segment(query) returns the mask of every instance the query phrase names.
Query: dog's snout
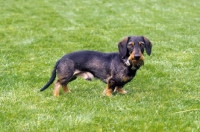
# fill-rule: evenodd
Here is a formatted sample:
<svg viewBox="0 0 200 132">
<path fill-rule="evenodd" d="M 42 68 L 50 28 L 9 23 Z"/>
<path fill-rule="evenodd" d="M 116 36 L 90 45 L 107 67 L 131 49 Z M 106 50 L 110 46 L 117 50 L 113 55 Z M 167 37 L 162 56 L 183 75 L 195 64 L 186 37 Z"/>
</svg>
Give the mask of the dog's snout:
<svg viewBox="0 0 200 132">
<path fill-rule="evenodd" d="M 137 61 L 140 57 L 140 54 L 135 54 L 134 57 Z"/>
</svg>

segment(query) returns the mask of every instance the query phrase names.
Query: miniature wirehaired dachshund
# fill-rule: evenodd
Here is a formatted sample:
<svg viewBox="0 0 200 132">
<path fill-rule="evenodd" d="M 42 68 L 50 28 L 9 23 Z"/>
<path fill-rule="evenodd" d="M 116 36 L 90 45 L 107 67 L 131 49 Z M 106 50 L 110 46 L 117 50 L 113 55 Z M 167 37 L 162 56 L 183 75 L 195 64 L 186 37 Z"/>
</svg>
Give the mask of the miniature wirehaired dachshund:
<svg viewBox="0 0 200 132">
<path fill-rule="evenodd" d="M 115 91 L 122 94 L 126 94 L 127 93 L 123 88 L 124 85 L 133 79 L 136 74 L 137 70 L 144 64 L 144 49 L 149 56 L 151 54 L 152 44 L 146 37 L 142 36 L 130 36 L 126 37 L 118 43 L 118 48 L 119 52 L 108 53 L 104 53 L 95 51 L 79 51 L 70 53 L 65 55 L 59 60 L 57 62 L 52 72 L 52 76 L 44 87 L 39 91 L 43 91 L 51 85 L 55 79 L 57 74 L 58 79 L 54 85 L 54 93 L 53 91 L 54 96 L 59 96 L 60 85 L 62 87 L 65 93 L 70 92 L 67 85 L 69 82 L 74 80 L 78 77 L 81 77 L 87 80 L 92 80 L 94 77 L 99 79 L 106 83 L 106 88 L 103 92 L 105 96 L 111 96 L 113 93 Z"/>
</svg>

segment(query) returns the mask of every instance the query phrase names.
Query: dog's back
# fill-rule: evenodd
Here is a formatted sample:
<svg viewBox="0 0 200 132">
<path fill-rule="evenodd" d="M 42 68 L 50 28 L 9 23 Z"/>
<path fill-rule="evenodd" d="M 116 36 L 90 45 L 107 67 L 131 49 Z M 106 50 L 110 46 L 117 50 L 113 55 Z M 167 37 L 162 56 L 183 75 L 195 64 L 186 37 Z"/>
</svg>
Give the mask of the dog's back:
<svg viewBox="0 0 200 132">
<path fill-rule="evenodd" d="M 105 53 L 94 51 L 79 51 L 68 54 L 64 56 L 59 60 L 55 66 L 51 77 L 49 81 L 41 90 L 42 91 L 48 87 L 54 80 L 57 72 L 58 78 L 54 85 L 54 95 L 58 97 L 60 87 L 61 85 L 65 93 L 70 92 L 67 85 L 69 82 L 75 79 L 79 76 L 87 80 L 91 80 L 94 76 L 95 77 L 101 80 L 107 84 L 104 94 L 107 96 L 111 96 L 114 90 L 120 93 L 125 94 L 127 93 L 123 88 L 124 85 L 133 79 L 136 74 L 136 72 L 144 63 L 144 56 L 143 54 L 145 50 L 148 55 L 151 55 L 151 50 L 152 46 L 151 42 L 144 36 L 128 36 L 121 40 L 118 44 L 118 48 L 119 52 L 113 53 Z"/>
<path fill-rule="evenodd" d="M 74 72 L 78 70 L 83 72 L 85 71 L 89 72 L 95 77 L 100 79 L 105 82 L 105 79 L 111 74 L 111 70 L 110 68 L 113 60 L 118 60 L 120 61 L 118 56 L 119 56 L 117 52 L 111 53 L 105 53 L 94 51 L 76 51 L 78 52 L 73 52 L 64 56 L 60 59 L 60 62 L 57 67 L 57 71 L 58 75 L 64 76 L 74 74 Z"/>
</svg>

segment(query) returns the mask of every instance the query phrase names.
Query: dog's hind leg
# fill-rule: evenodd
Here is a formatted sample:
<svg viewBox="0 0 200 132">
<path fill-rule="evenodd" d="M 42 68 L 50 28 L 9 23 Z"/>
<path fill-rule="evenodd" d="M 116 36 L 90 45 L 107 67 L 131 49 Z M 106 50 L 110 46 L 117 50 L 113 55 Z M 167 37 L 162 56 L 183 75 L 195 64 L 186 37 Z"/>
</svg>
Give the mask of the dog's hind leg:
<svg viewBox="0 0 200 132">
<path fill-rule="evenodd" d="M 64 75 L 58 75 L 58 79 L 54 86 L 54 94 L 55 96 L 59 96 L 60 86 L 62 86 L 62 88 L 65 93 L 69 93 L 70 91 L 67 86 L 67 84 L 71 81 L 75 80 L 77 78 L 73 76 L 72 73 L 69 72 Z"/>
<path fill-rule="evenodd" d="M 53 95 L 55 96 L 59 96 L 60 88 L 61 85 L 59 81 L 56 81 L 54 85 L 54 90 Z M 67 93 L 72 92 L 68 89 L 67 85 L 62 85 L 62 88 L 65 93 Z"/>
<path fill-rule="evenodd" d="M 53 95 L 55 96 L 59 96 L 60 87 L 61 85 L 59 81 L 59 80 L 54 83 L 54 88 Z"/>
<path fill-rule="evenodd" d="M 68 89 L 67 85 L 62 85 L 62 88 L 65 93 L 67 93 L 72 92 Z"/>
</svg>

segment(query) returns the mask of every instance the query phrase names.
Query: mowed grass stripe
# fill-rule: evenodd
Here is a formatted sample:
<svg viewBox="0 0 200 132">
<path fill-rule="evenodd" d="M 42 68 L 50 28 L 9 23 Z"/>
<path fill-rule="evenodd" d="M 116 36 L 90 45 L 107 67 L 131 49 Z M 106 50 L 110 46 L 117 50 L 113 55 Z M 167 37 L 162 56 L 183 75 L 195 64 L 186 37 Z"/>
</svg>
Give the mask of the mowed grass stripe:
<svg viewBox="0 0 200 132">
<path fill-rule="evenodd" d="M 149 1 L 145 0 L 141 1 L 102 1 L 92 0 L 76 1 L 72 0 L 64 1 L 47 0 L 43 1 L 17 1 L 9 0 L 0 2 L 0 64 L 0 87 L 0 130 L 5 132 L 26 131 L 86 131 L 131 131 L 192 131 L 197 132 L 200 128 L 200 116 L 199 63 L 200 59 L 199 31 L 198 27 L 200 26 L 199 11 L 200 2 L 195 0 L 169 1 Z M 57 98 L 52 96 L 53 84 L 45 91 L 40 93 L 39 90 L 47 81 L 51 75 L 51 71 L 56 61 L 65 54 L 70 52 L 84 49 L 105 52 L 118 52 L 117 44 L 121 39 L 128 35 L 143 35 L 150 39 L 153 44 L 153 51 L 150 57 L 145 54 L 145 64 L 137 73 L 136 77 L 124 87 L 128 92 L 127 96 L 117 94 L 110 98 L 102 96 L 102 93 L 105 88 L 105 84 L 98 80 L 90 82 L 79 78 L 68 85 L 72 93 L 64 94 L 61 90 L 61 95 Z"/>
</svg>

